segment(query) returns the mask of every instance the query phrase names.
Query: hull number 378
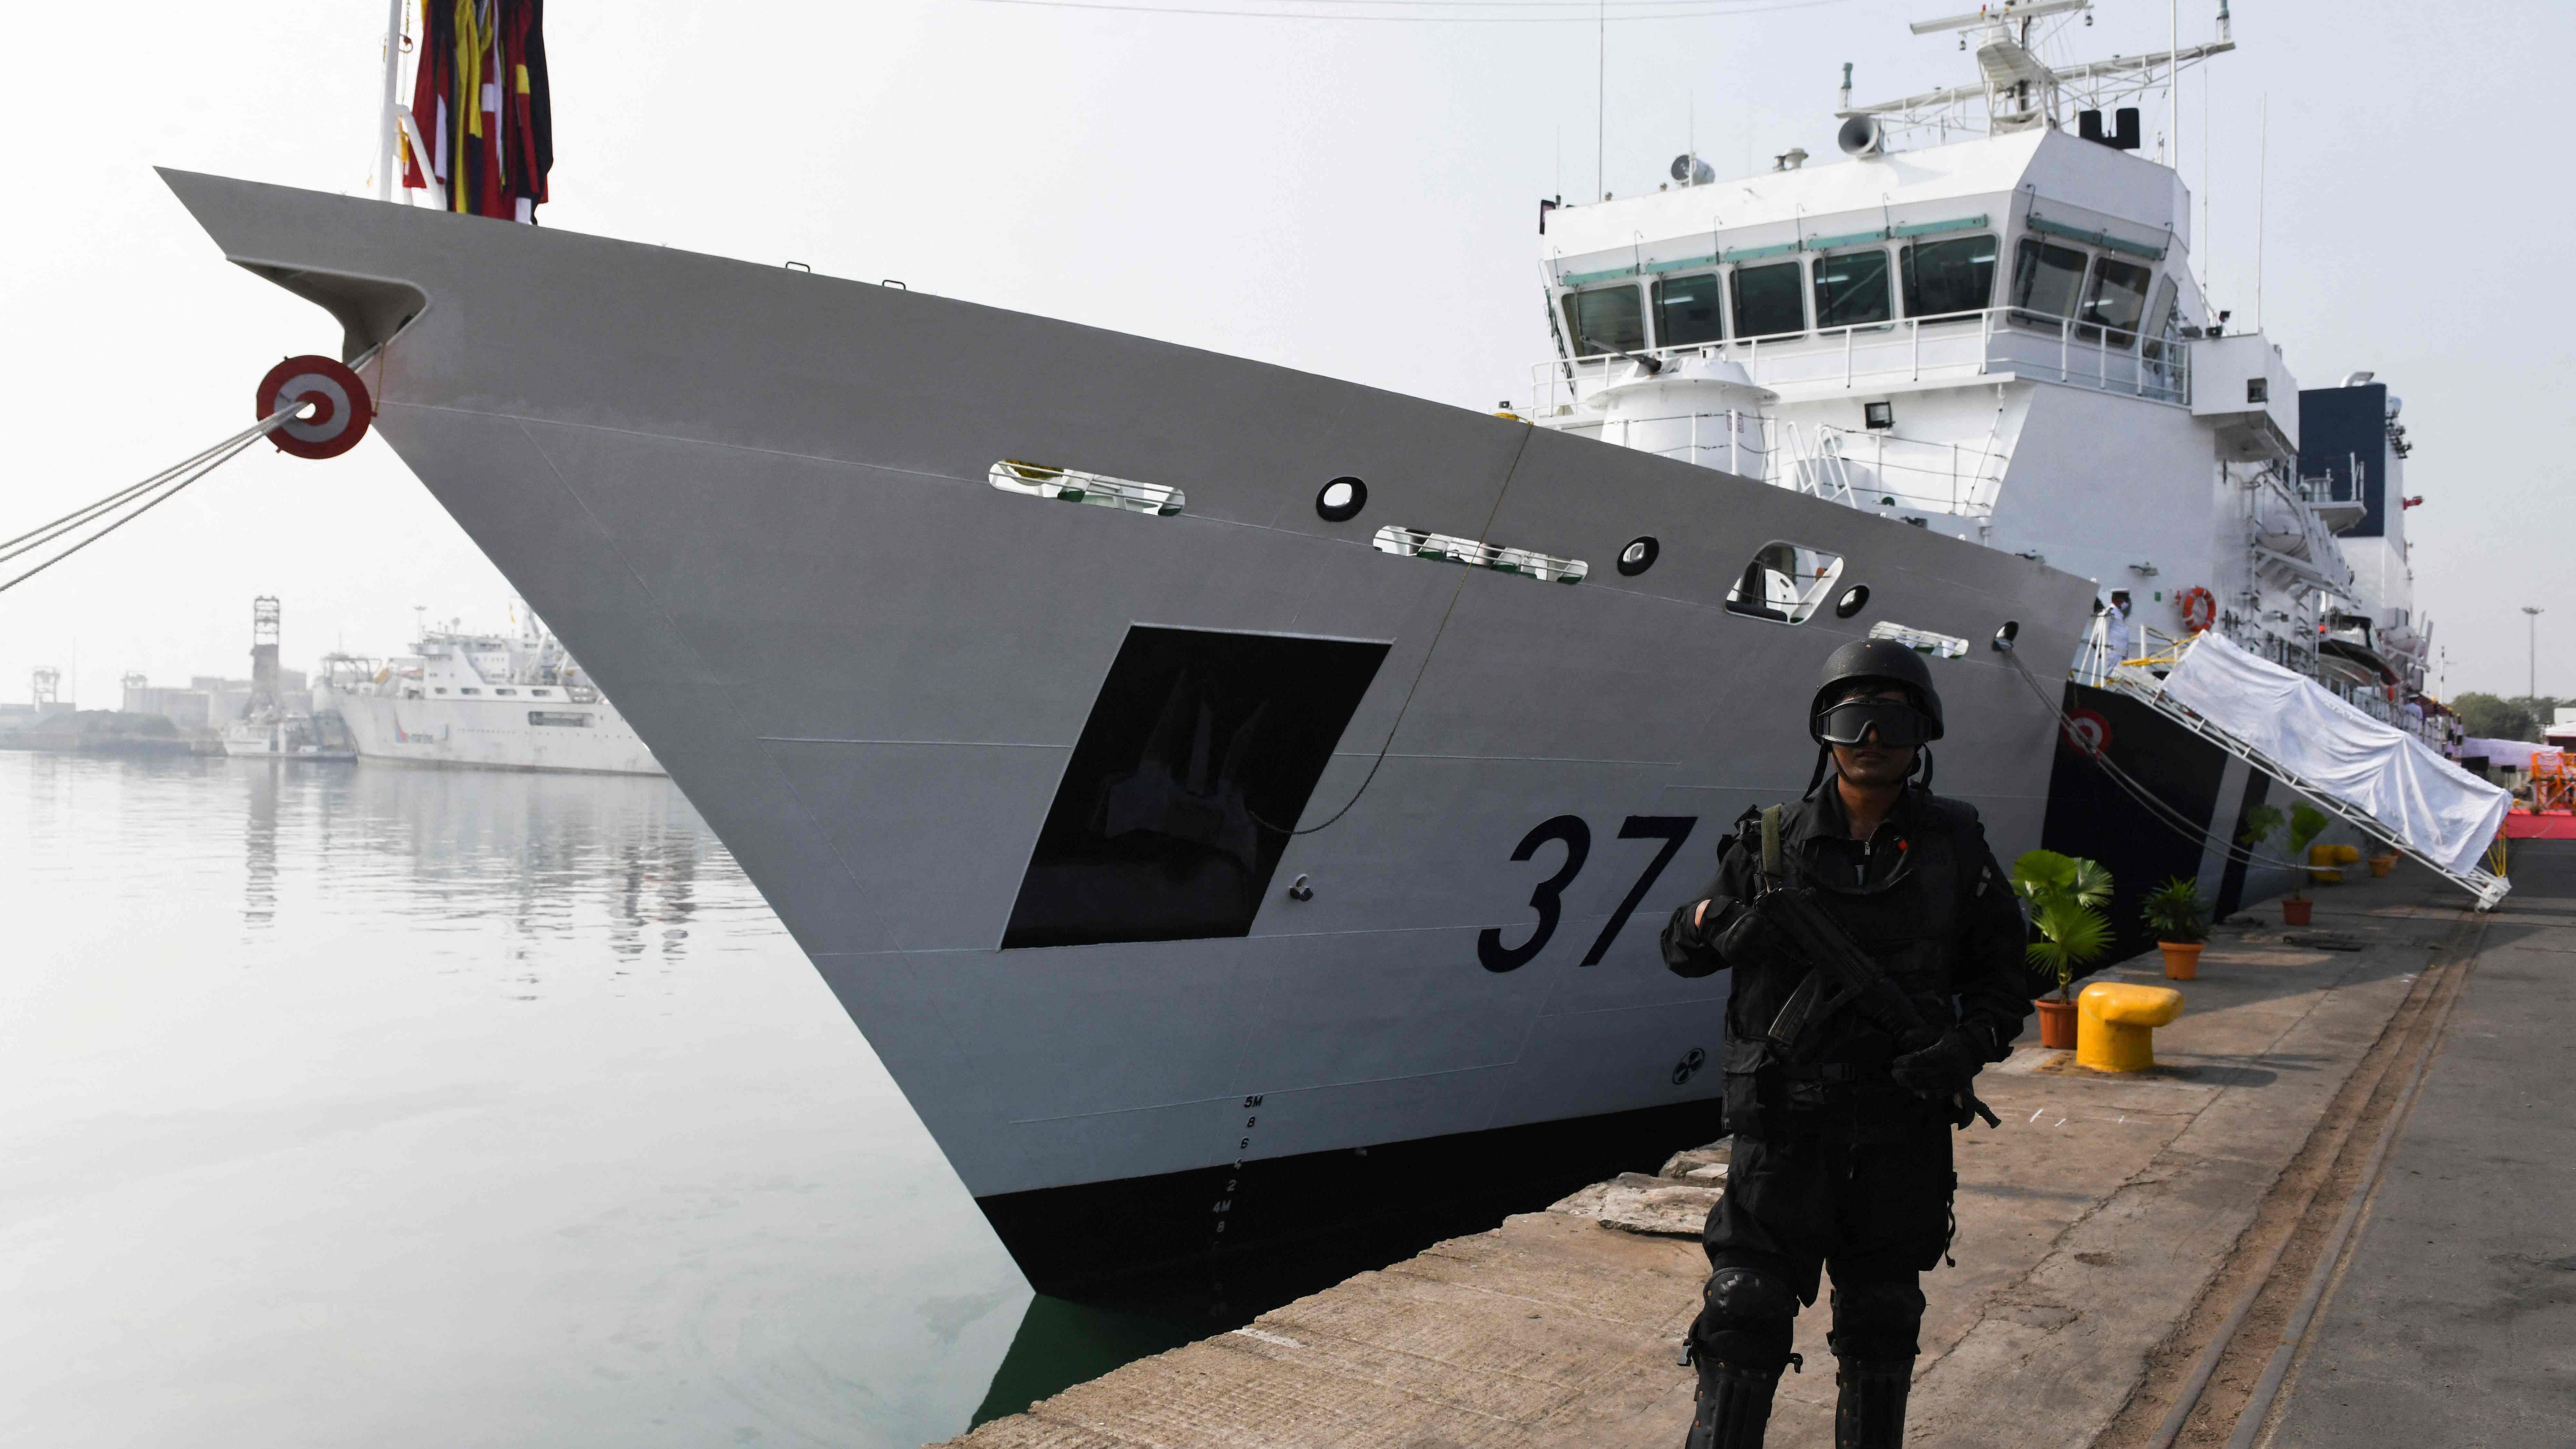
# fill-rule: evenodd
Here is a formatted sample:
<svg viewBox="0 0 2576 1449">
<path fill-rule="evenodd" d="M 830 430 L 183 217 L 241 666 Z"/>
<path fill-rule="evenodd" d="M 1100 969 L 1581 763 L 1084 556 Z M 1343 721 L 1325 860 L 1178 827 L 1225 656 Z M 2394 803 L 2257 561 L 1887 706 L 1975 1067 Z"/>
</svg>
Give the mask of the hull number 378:
<svg viewBox="0 0 2576 1449">
<path fill-rule="evenodd" d="M 1525 834 L 1509 858 L 1516 862 L 1527 862 L 1552 841 L 1565 847 L 1564 862 L 1554 874 L 1537 884 L 1528 903 L 1538 916 L 1535 927 L 1518 945 L 1505 945 L 1503 928 L 1486 928 L 1476 940 L 1480 964 L 1495 974 L 1516 970 L 1536 958 L 1552 939 L 1562 918 L 1562 895 L 1584 869 L 1591 849 L 1591 827 L 1579 816 L 1564 814 L 1545 820 Z M 1617 834 L 1620 840 L 1658 839 L 1662 842 L 1578 963 L 1585 968 L 1599 963 L 1648 892 L 1691 834 L 1698 817 L 1632 815 L 1625 818 Z"/>
</svg>

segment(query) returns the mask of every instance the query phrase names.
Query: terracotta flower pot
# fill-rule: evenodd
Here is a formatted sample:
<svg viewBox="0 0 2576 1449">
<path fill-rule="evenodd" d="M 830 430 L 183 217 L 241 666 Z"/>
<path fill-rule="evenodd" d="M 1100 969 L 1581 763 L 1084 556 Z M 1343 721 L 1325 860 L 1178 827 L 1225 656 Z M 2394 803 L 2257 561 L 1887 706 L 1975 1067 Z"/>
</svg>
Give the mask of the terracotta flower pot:
<svg viewBox="0 0 2576 1449">
<path fill-rule="evenodd" d="M 2047 1049 L 2072 1050 L 2076 1044 L 2076 1004 L 2070 1000 L 2062 1001 L 2055 998 L 2041 998 L 2036 1001 L 2040 1023 L 2040 1044 Z"/>
<path fill-rule="evenodd" d="M 2392 855 L 2371 856 L 2368 863 L 2372 877 L 2386 877 L 2398 857 Z"/>
<path fill-rule="evenodd" d="M 2197 980 L 2197 963 L 2206 943 L 2180 943 L 2159 941 L 2158 945 L 2163 958 L 2165 977 L 2175 980 Z"/>
<path fill-rule="evenodd" d="M 2284 897 L 2281 902 L 2284 923 L 2293 926 L 2305 926 L 2311 923 L 2312 902 L 2304 898 Z"/>
</svg>

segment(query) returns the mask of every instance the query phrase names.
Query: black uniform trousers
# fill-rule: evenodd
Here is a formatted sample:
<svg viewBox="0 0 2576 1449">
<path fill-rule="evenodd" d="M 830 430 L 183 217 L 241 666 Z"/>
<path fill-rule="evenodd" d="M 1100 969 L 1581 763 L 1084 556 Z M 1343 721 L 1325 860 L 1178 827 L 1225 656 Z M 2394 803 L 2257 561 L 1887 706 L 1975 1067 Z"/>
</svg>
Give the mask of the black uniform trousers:
<svg viewBox="0 0 2576 1449">
<path fill-rule="evenodd" d="M 1723 1194 L 1707 1220 L 1702 1239 L 1717 1283 L 1735 1268 L 1761 1274 L 1797 1295 L 1795 1304 L 1776 1292 L 1740 1299 L 1754 1314 L 1720 1311 L 1703 1317 L 1703 1331 L 1724 1328 L 1740 1355 L 1786 1363 L 1797 1303 L 1813 1304 L 1828 1269 L 1834 1286 L 1832 1342 L 1839 1356 L 1877 1363 L 1912 1358 L 1924 1304 L 1918 1275 L 1942 1262 L 1953 1232 L 1952 1127 L 1940 1110 L 1885 1082 L 1864 1094 L 1851 1118 L 1836 1112 L 1843 1130 L 1782 1131 L 1760 1138 L 1737 1136 Z"/>
</svg>

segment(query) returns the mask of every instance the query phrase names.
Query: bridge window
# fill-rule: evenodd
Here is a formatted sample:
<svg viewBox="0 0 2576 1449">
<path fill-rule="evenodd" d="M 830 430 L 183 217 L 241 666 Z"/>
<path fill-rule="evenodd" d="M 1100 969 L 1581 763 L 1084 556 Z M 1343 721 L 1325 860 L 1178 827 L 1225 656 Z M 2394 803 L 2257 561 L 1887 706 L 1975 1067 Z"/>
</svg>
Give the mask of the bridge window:
<svg viewBox="0 0 2576 1449">
<path fill-rule="evenodd" d="M 2179 328 L 2178 290 L 2176 282 L 2170 275 L 2159 281 L 2154 300 L 2147 313 L 2145 355 L 2152 360 L 2163 360 Z"/>
<path fill-rule="evenodd" d="M 1721 308 L 1719 279 L 1714 273 L 1660 280 L 1655 285 L 1656 334 L 1658 346 L 1671 347 L 1722 341 L 1724 335 Z"/>
<path fill-rule="evenodd" d="M 1737 269 L 1732 276 L 1737 337 L 1759 337 L 1802 332 L 1807 330 L 1800 262 L 1794 260 Z"/>
<path fill-rule="evenodd" d="M 1832 254 L 1819 259 L 1814 270 L 1816 324 L 1820 329 L 1860 326 L 1890 321 L 1892 314 L 1888 253 L 1881 247 L 1866 250 Z"/>
<path fill-rule="evenodd" d="M 1635 285 L 1624 284 L 1569 294 L 1563 303 L 1577 357 L 1638 351 L 1647 346 L 1641 294 Z"/>
<path fill-rule="evenodd" d="M 2092 281 L 2084 300 L 2079 335 L 2088 342 L 2096 339 L 2107 328 L 2111 346 L 2126 348 L 2135 342 L 2153 275 L 2151 267 L 2103 256 L 2094 263 Z"/>
<path fill-rule="evenodd" d="M 2054 321 L 2074 316 L 2086 273 L 2087 254 L 2080 250 L 2025 238 L 2018 247 L 2013 283 L 2013 306 L 2035 315 L 2034 320 Z"/>
<path fill-rule="evenodd" d="M 1906 245 L 1902 253 L 1904 304 L 1908 317 L 1922 318 L 1981 311 L 1993 305 L 1993 286 L 1999 252 L 1998 240 L 1993 234 Z"/>
</svg>

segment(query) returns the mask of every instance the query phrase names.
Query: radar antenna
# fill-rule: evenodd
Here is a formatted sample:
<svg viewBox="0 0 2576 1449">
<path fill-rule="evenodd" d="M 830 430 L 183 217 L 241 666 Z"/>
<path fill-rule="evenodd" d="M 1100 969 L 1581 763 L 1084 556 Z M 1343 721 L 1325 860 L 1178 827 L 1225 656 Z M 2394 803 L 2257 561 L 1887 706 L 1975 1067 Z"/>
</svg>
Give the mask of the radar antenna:
<svg viewBox="0 0 2576 1449">
<path fill-rule="evenodd" d="M 2089 25 L 2092 0 L 2000 0 L 1975 12 L 1911 23 L 1914 35 L 1959 32 L 1961 49 L 1970 49 L 1970 32 L 1977 34 L 1974 50 L 1981 77 L 1975 84 L 1944 88 L 1893 101 L 1856 107 L 1838 109 L 1837 119 L 1873 118 L 1890 133 L 1932 130 L 1945 140 L 1955 133 L 1998 134 L 2066 125 L 2068 110 L 2104 112 L 2149 92 L 2169 88 L 2183 67 L 2234 49 L 2225 0 L 2218 11 L 2218 41 L 2068 65 L 2052 65 L 2040 54 L 2068 18 L 2081 13 Z M 1971 109 L 1982 100 L 1985 114 L 1981 125 Z M 2042 27 L 2041 21 L 2058 18 L 2058 26 Z"/>
</svg>

